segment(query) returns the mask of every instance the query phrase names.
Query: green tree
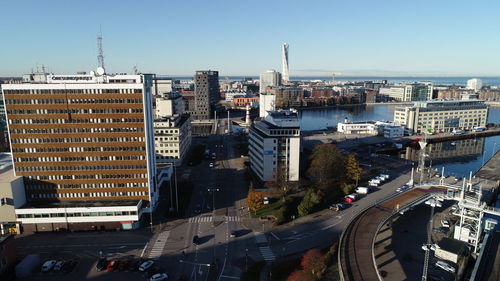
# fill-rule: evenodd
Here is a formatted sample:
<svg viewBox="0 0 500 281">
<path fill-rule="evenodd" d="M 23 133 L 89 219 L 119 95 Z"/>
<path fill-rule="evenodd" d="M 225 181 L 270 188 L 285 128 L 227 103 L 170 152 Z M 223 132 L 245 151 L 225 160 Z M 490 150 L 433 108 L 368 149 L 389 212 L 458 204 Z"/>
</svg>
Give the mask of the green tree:
<svg viewBox="0 0 500 281">
<path fill-rule="evenodd" d="M 314 189 L 310 188 L 306 192 L 301 202 L 298 206 L 297 208 L 297 212 L 299 216 L 304 216 L 309 214 L 320 201 L 320 198 Z"/>
<path fill-rule="evenodd" d="M 358 162 L 354 153 L 352 153 L 347 156 L 346 161 L 346 175 L 349 180 L 355 181 L 357 187 L 359 181 L 361 178 L 361 174 L 362 170 Z"/>
<path fill-rule="evenodd" d="M 328 144 L 321 144 L 315 146 L 310 158 L 310 166 L 307 172 L 318 188 L 325 190 L 330 189 L 333 183 L 343 181 L 345 170 L 344 165 L 345 157 L 334 145 Z"/>
</svg>

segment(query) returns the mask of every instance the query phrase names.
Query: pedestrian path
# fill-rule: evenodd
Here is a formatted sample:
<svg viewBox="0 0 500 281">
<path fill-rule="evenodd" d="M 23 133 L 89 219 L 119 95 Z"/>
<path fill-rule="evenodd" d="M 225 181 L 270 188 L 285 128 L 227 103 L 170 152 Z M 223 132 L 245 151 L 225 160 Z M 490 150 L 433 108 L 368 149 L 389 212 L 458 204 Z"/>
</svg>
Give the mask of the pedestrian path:
<svg viewBox="0 0 500 281">
<path fill-rule="evenodd" d="M 189 218 L 189 223 L 205 223 L 214 221 L 212 216 L 204 216 L 202 217 L 193 217 Z"/>
<path fill-rule="evenodd" d="M 269 246 L 263 246 L 258 248 L 265 261 L 270 262 L 275 261 L 276 258 L 273 252 Z"/>
<path fill-rule="evenodd" d="M 160 233 L 156 239 L 148 255 L 150 259 L 156 259 L 160 257 L 162 255 L 164 247 L 166 243 L 170 233 L 170 231 L 165 231 L 161 233 Z"/>
</svg>

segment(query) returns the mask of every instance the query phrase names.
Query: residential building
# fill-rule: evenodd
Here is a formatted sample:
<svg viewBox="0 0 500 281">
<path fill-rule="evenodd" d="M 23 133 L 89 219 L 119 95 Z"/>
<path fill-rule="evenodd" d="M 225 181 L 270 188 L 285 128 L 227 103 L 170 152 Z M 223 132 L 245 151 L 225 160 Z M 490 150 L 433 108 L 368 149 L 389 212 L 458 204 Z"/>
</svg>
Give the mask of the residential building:
<svg viewBox="0 0 500 281">
<path fill-rule="evenodd" d="M 379 95 L 385 97 L 389 99 L 403 102 L 418 101 L 422 101 L 431 100 L 433 96 L 433 85 L 430 83 L 412 83 L 414 84 L 409 84 L 393 85 L 388 87 L 380 88 L 379 91 Z"/>
<path fill-rule="evenodd" d="M 233 90 L 229 90 L 224 92 L 225 97 L 225 101 L 229 103 L 232 103 L 234 98 L 237 97 L 246 97 L 247 95 L 247 93 L 242 91 Z"/>
<path fill-rule="evenodd" d="M 263 181 L 299 181 L 300 145 L 300 129 L 297 111 L 283 110 L 278 111 L 268 111 L 266 117 L 254 122 L 251 126 L 249 132 L 249 151 L 250 167 L 255 174 Z"/>
<path fill-rule="evenodd" d="M 172 163 L 177 166 L 181 165 L 188 153 L 191 145 L 191 141 L 192 137 L 191 132 L 191 117 L 186 114 L 182 115 L 177 115 L 161 117 L 154 121 L 156 156 L 156 161 L 158 166 L 162 166 L 168 163 Z"/>
<path fill-rule="evenodd" d="M 233 105 L 240 108 L 246 107 L 248 105 L 253 108 L 254 108 L 258 107 L 259 103 L 259 97 L 237 97 L 233 99 Z"/>
<path fill-rule="evenodd" d="M 185 101 L 179 93 L 175 92 L 171 92 L 161 95 L 155 96 L 155 118 L 158 118 L 167 116 L 180 115 L 184 113 L 185 107 Z"/>
<path fill-rule="evenodd" d="M 259 92 L 261 93 L 265 93 L 267 88 L 270 87 L 275 87 L 281 85 L 281 73 L 277 72 L 274 70 L 268 70 L 265 72 L 260 73 L 259 88 Z"/>
<path fill-rule="evenodd" d="M 219 99 L 219 78 L 218 71 L 213 71 L 210 70 L 206 71 L 196 71 L 194 78 L 195 86 L 195 96 L 194 107 L 193 111 L 189 112 L 194 120 L 205 120 L 210 119 L 215 106 Z"/>
<path fill-rule="evenodd" d="M 483 100 L 463 100 L 443 99 L 431 100 L 433 101 L 416 102 L 411 106 L 400 106 L 395 108 L 394 115 L 394 122 L 399 123 L 414 132 L 420 133 L 425 131 L 440 132 L 449 132 L 455 129 L 469 130 L 475 127 L 486 127 L 488 112 L 488 107 Z"/>
<path fill-rule="evenodd" d="M 288 54 L 289 48 L 289 44 L 285 43 L 284 43 L 282 47 L 282 70 L 283 78 L 282 76 L 283 82 L 289 82 L 289 59 Z"/>
<path fill-rule="evenodd" d="M 293 107 L 297 107 L 301 105 L 302 100 L 304 96 L 304 88 L 288 87 L 271 87 L 268 92 L 276 96 L 275 104 L 277 108 L 281 108 L 283 109 Z"/>
<path fill-rule="evenodd" d="M 270 111 L 274 111 L 276 108 L 275 109 L 276 99 L 276 95 L 275 95 L 271 93 L 261 93 L 259 96 L 259 117 L 265 118 L 266 117 L 268 113 L 266 112 Z"/>
<path fill-rule="evenodd" d="M 12 266 L 18 261 L 17 259 L 16 242 L 13 234 L 9 234 L 5 235 L 0 235 L 0 277 Z M 8 279 L 6 276 L 6 280 Z"/>
<path fill-rule="evenodd" d="M 469 89 L 475 91 L 473 92 L 477 92 L 482 89 L 483 84 L 481 79 L 475 78 L 467 80 L 467 84 L 466 89 Z"/>
<path fill-rule="evenodd" d="M 100 68 L 96 73 L 72 75 L 36 74 L 26 76 L 23 83 L 1 85 L 6 108 L 15 176 L 23 176 L 27 203 L 16 211 L 18 220 L 26 231 L 51 231 L 61 229 L 130 229 L 138 226 L 142 213 L 152 211 L 156 206 L 159 194 L 156 183 L 156 169 L 154 141 L 152 90 L 153 75 L 148 74 L 132 75 L 108 75 Z"/>
<path fill-rule="evenodd" d="M 162 77 L 158 77 L 154 76 L 153 81 L 152 93 L 155 95 L 161 95 L 163 94 L 172 92 L 174 87 L 174 80 L 171 78 Z"/>
<path fill-rule="evenodd" d="M 0 156 L 0 226 L 0 235 L 11 233 L 20 233 L 20 226 L 17 220 L 15 209 L 20 208 L 26 203 L 26 197 L 23 177 L 15 175 L 12 166 L 12 158 L 10 153 L 1 153 Z"/>
</svg>

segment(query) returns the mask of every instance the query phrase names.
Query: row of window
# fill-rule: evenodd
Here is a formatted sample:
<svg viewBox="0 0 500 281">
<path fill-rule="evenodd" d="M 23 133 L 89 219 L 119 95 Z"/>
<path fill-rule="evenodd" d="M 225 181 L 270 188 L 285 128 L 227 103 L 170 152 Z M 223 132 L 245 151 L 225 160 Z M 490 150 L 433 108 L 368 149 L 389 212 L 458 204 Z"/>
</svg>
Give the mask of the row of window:
<svg viewBox="0 0 500 281">
<path fill-rule="evenodd" d="M 115 104 L 128 103 L 126 104 L 135 103 L 142 103 L 142 99 L 137 99 L 6 99 L 4 104 Z"/>
<path fill-rule="evenodd" d="M 84 161 L 125 161 L 142 160 L 146 160 L 144 155 L 133 155 L 131 156 L 96 156 L 74 157 L 19 157 L 15 158 L 15 162 L 63 162 Z"/>
<path fill-rule="evenodd" d="M 33 110 L 29 109 L 13 109 L 7 110 L 8 115 L 12 114 L 109 114 L 122 113 L 120 114 L 129 113 L 143 113 L 143 108 L 115 108 L 93 109 L 73 109 L 67 108 L 69 109 L 37 109 Z"/>
<path fill-rule="evenodd" d="M 109 211 L 107 212 L 82 212 L 60 213 L 56 213 L 28 214 L 19 214 L 18 213 L 17 218 L 39 218 L 60 217 L 78 217 L 101 216 L 122 216 L 137 215 L 136 211 L 118 211 L 112 212 L 114 211 Z"/>
<path fill-rule="evenodd" d="M 34 138 L 11 138 L 11 143 L 21 143 L 19 144 L 28 143 L 90 143 L 103 142 L 105 143 L 116 142 L 120 143 L 116 145 L 122 145 L 127 142 L 144 142 L 145 137 L 118 137 L 116 138 L 50 138 L 46 139 Z"/>
<path fill-rule="evenodd" d="M 27 177 L 28 181 L 33 180 L 33 181 L 40 180 L 76 180 L 99 179 L 130 179 L 147 178 L 147 174 L 139 173 L 132 173 L 128 174 L 106 174 L 84 175 L 55 175 L 29 176 Z"/>
<path fill-rule="evenodd" d="M 134 132 L 144 132 L 144 127 L 120 128 L 102 128 L 96 127 L 98 128 L 56 128 L 34 129 L 14 129 L 10 130 L 10 134 L 48 134 L 71 133 L 120 133 L 127 132 L 125 133 Z"/>
<path fill-rule="evenodd" d="M 142 93 L 142 89 L 8 89 L 3 91 L 5 95 L 16 94 L 24 94 L 28 95 L 33 94 L 118 94 Z"/>
<path fill-rule="evenodd" d="M 34 183 L 30 181 L 27 187 L 28 190 L 54 190 L 55 188 L 60 189 L 85 189 L 108 188 L 131 188 L 146 187 L 149 185 L 145 182 L 137 183 L 99 183 L 77 184 L 55 184 L 48 182 L 38 182 Z"/>
<path fill-rule="evenodd" d="M 115 146 L 113 147 L 54 147 L 32 148 L 12 148 L 12 152 L 17 153 L 36 153 L 55 152 L 53 153 L 62 152 L 107 152 L 140 151 L 144 151 L 146 150 L 144 146 L 122 147 L 124 146 Z"/>
<path fill-rule="evenodd" d="M 108 124 L 113 123 L 142 123 L 144 118 L 90 118 L 88 119 L 72 118 L 70 119 L 9 119 L 9 124 L 93 124 L 104 123 Z"/>
<path fill-rule="evenodd" d="M 22 167 L 16 166 L 16 172 L 34 172 L 55 171 L 88 171 L 111 170 L 118 170 L 141 169 L 145 169 L 148 167 L 145 165 L 98 165 L 94 166 L 57 166 L 35 167 Z"/>
</svg>

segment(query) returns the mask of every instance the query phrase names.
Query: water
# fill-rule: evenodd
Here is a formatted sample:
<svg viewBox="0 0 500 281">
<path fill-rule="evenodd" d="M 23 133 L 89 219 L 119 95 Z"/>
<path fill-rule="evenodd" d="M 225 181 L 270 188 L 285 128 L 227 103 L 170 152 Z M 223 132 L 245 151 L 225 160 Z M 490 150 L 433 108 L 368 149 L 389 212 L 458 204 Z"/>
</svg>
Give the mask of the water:
<svg viewBox="0 0 500 281">
<path fill-rule="evenodd" d="M 431 144 L 427 147 L 427 152 L 430 156 L 430 160 L 427 165 L 431 164 L 435 168 L 441 169 L 444 165 L 446 174 L 463 177 L 468 176 L 470 171 L 475 172 L 485 163 L 489 160 L 496 151 L 500 150 L 500 136 L 493 136 L 491 137 L 463 140 L 452 142 L 447 142 Z M 393 120 L 394 108 L 398 105 L 374 105 L 372 106 L 361 106 L 349 108 L 309 109 L 301 110 L 299 114 L 301 130 L 306 131 L 324 129 L 328 126 L 337 126 L 337 122 L 343 122 L 346 116 L 352 121 L 381 120 Z M 490 108 L 488 119 L 488 123 L 500 123 L 500 108 Z M 408 148 L 402 153 L 401 157 L 416 161 L 418 158 L 418 151 Z"/>
</svg>

